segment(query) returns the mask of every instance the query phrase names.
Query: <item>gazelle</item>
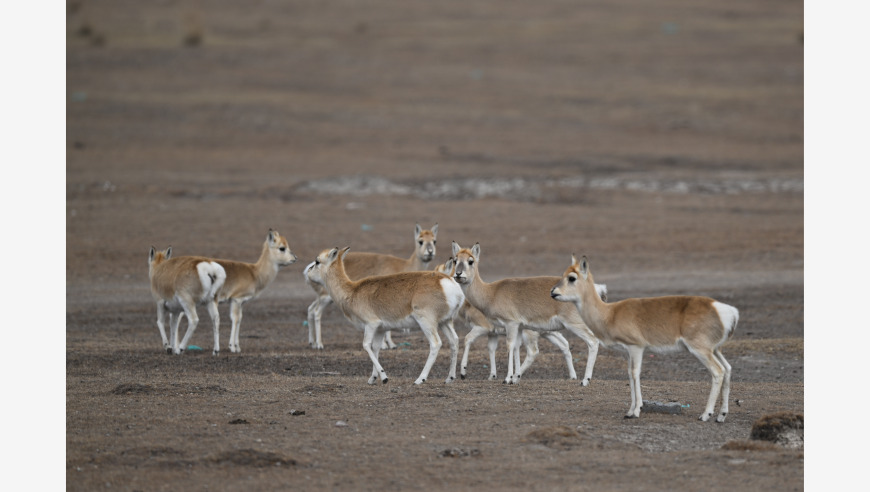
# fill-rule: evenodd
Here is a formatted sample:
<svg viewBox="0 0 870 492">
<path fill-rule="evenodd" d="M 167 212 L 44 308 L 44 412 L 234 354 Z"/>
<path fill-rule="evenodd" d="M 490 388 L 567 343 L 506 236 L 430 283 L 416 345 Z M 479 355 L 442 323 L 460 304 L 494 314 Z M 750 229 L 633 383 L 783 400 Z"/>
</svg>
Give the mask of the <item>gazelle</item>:
<svg viewBox="0 0 870 492">
<path fill-rule="evenodd" d="M 414 227 L 415 251 L 408 260 L 384 254 L 361 252 L 357 253 L 351 252 L 345 257 L 345 268 L 348 275 L 351 279 L 357 280 L 365 277 L 390 274 L 409 271 L 423 271 L 427 270 L 436 253 L 436 242 L 438 227 L 437 223 L 429 230 L 423 230 L 418 223 Z M 323 311 L 333 301 L 323 285 L 313 281 L 306 274 L 306 282 L 318 296 L 310 305 L 308 309 L 309 344 L 312 348 L 323 349 L 321 333 L 321 319 Z M 396 347 L 388 330 L 384 338 L 387 348 L 391 349 Z M 305 270 L 309 271 L 310 265 Z"/>
<path fill-rule="evenodd" d="M 625 418 L 639 418 L 643 403 L 639 379 L 644 349 L 665 352 L 686 349 L 699 359 L 712 375 L 712 385 L 706 408 L 699 420 L 707 421 L 712 417 L 716 402 L 721 392 L 722 404 L 716 422 L 724 422 L 728 411 L 731 367 L 722 355 L 721 346 L 735 331 L 740 315 L 735 307 L 701 296 L 671 296 L 647 298 L 631 298 L 612 303 L 605 303 L 594 291 L 592 274 L 585 256 L 579 261 L 572 254 L 572 264 L 551 290 L 551 296 L 558 301 L 572 302 L 594 334 L 606 345 L 614 344 L 626 348 L 629 357 L 628 368 L 631 392 L 631 406 Z"/>
<path fill-rule="evenodd" d="M 431 346 L 424 368 L 414 384 L 421 384 L 426 381 L 442 343 L 438 333 L 439 328 L 448 340 L 451 352 L 450 368 L 446 383 L 454 382 L 458 350 L 458 339 L 453 326 L 453 319 L 465 299 L 461 288 L 448 276 L 435 272 L 407 272 L 381 276 L 368 277 L 354 281 L 349 278 L 344 267 L 343 259 L 349 248 L 340 249 L 336 248 L 320 252 L 309 272 L 321 280 L 333 301 L 338 305 L 347 319 L 364 332 L 363 347 L 373 361 L 373 372 L 367 383 L 374 384 L 379 377 L 384 384 L 389 380 L 378 360 L 384 334 L 389 329 L 406 329 L 419 326 Z"/>
<path fill-rule="evenodd" d="M 157 323 L 164 349 L 169 353 L 181 354 L 198 322 L 196 304 L 206 304 L 213 324 L 215 349 L 216 355 L 218 344 L 219 317 L 216 298 L 217 292 L 226 280 L 226 272 L 220 264 L 209 259 L 196 257 L 180 257 L 171 259 L 172 250 L 171 246 L 164 251 L 157 251 L 152 245 L 149 256 L 149 275 L 152 295 L 157 307 Z M 181 349 L 178 342 L 178 326 L 184 314 L 188 316 L 188 329 Z M 165 315 L 168 311 L 169 316 L 170 330 L 170 339 L 167 338 L 164 326 Z"/>
<path fill-rule="evenodd" d="M 217 355 L 220 349 L 219 338 L 219 319 L 217 303 L 229 301 L 232 326 L 229 343 L 230 352 L 240 352 L 239 335 L 243 303 L 255 297 L 275 279 L 280 268 L 294 263 L 297 258 L 290 249 L 287 240 L 276 231 L 270 229 L 264 242 L 261 255 L 256 263 L 251 263 L 202 257 L 182 257 L 170 258 L 171 248 L 162 254 L 155 253 L 153 246 L 149 259 L 152 294 L 157 303 L 158 315 L 158 326 L 163 337 L 162 319 L 164 310 L 179 314 L 175 320 L 170 319 L 172 338 L 171 353 L 180 354 L 185 350 L 197 325 L 196 304 L 206 304 L 213 323 L 214 339 L 213 354 Z M 188 327 L 180 346 L 177 340 L 177 328 L 182 312 L 188 317 Z"/>
<path fill-rule="evenodd" d="M 506 333 L 503 326 L 497 327 L 490 322 L 481 311 L 474 307 L 466 300 L 463 304 L 458 314 L 458 318 L 463 319 L 470 329 L 464 339 L 464 346 L 462 360 L 460 366 L 460 379 L 466 379 L 468 360 L 471 345 L 478 337 L 487 336 L 487 345 L 489 353 L 490 369 L 489 381 L 497 379 L 496 352 L 500 335 L 504 337 Z M 539 339 L 541 334 L 534 330 L 522 330 L 521 335 L 527 351 L 526 362 L 520 366 L 519 355 L 519 342 L 515 351 L 511 356 L 515 358 L 515 364 L 520 368 L 519 373 L 520 377 L 535 359 L 539 352 Z M 577 376 L 573 366 L 573 361 L 568 342 L 560 332 L 547 332 L 542 335 L 549 340 L 560 349 L 565 357 L 569 372 L 569 379 L 576 380 Z M 435 271 L 445 274 L 452 277 L 454 272 L 454 258 L 450 257 L 444 264 L 435 267 Z"/>
<path fill-rule="evenodd" d="M 478 272 L 480 246 L 477 242 L 471 249 L 463 248 L 453 241 L 452 250 L 455 261 L 454 278 L 461 286 L 469 303 L 482 312 L 487 319 L 496 326 L 503 326 L 506 333 L 509 356 L 517 349 L 517 337 L 521 325 L 544 334 L 566 328 L 587 343 L 588 353 L 584 377 L 580 384 L 587 386 L 590 382 L 598 350 L 599 342 L 583 321 L 575 309 L 567 309 L 549 296 L 549 289 L 558 278 L 546 276 L 522 278 L 510 278 L 488 283 L 483 282 Z M 504 383 L 517 383 L 522 372 L 533 361 L 528 358 L 516 372 L 514 366 L 514 357 L 508 356 L 508 372 Z"/>
</svg>

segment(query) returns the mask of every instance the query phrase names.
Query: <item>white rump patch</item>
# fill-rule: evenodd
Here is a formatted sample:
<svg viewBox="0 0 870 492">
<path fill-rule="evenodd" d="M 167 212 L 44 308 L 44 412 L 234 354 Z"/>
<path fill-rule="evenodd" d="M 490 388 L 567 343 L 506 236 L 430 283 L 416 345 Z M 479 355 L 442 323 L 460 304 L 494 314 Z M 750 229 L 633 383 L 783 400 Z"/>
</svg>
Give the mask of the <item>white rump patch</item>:
<svg viewBox="0 0 870 492">
<path fill-rule="evenodd" d="M 207 300 L 214 299 L 217 293 L 223 285 L 226 279 L 226 273 L 223 267 L 215 261 L 208 262 L 204 261 L 197 264 L 197 269 L 203 290 L 203 296 L 200 302 L 204 302 Z"/>
<path fill-rule="evenodd" d="M 607 288 L 606 284 L 594 284 L 595 289 L 599 296 L 599 298 L 606 302 L 607 298 Z"/>
<path fill-rule="evenodd" d="M 713 306 L 717 311 L 724 328 L 724 338 L 726 339 L 732 334 L 736 327 L 739 319 L 739 311 L 734 307 L 714 300 Z"/>
<path fill-rule="evenodd" d="M 451 313 L 455 314 L 465 301 L 465 296 L 461 288 L 457 282 L 451 278 L 442 278 L 440 282 L 446 298 L 447 302 L 451 309 Z"/>
</svg>

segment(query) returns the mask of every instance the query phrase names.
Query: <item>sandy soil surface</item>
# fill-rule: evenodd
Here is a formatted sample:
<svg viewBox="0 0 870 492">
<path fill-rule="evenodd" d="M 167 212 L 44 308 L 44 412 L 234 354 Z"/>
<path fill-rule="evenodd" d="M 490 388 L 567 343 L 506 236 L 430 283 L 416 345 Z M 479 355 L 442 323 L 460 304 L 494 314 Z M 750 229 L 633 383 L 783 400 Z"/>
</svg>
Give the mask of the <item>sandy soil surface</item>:
<svg viewBox="0 0 870 492">
<path fill-rule="evenodd" d="M 524 2 L 207 2 L 108 2 L 68 1 L 67 29 L 66 372 L 66 482 L 68 490 L 467 490 L 770 490 L 801 490 L 804 485 L 804 450 L 747 445 L 752 424 L 767 413 L 804 410 L 803 17 L 800 1 L 739 1 L 708 5 L 690 1 Z M 561 275 L 574 253 L 588 255 L 597 281 L 608 284 L 610 299 L 671 294 L 705 294 L 740 308 L 738 333 L 722 350 L 734 368 L 731 411 L 725 424 L 697 421 L 711 384 L 706 370 L 690 354 L 646 355 L 642 376 L 643 398 L 687 406 L 680 415 L 645 413 L 635 421 L 622 419 L 630 401 L 625 359 L 617 349 L 601 349 L 590 387 L 569 380 L 557 348 L 542 340 L 540 356 L 518 386 L 489 381 L 485 341 L 473 346 L 468 378 L 445 386 L 450 353 L 444 347 L 426 384 L 413 386 L 429 350 L 419 331 L 393 334 L 400 347 L 380 356 L 390 383 L 368 386 L 371 363 L 362 348 L 362 335 L 332 306 L 323 317 L 324 351 L 307 347 L 306 309 L 315 296 L 303 282 L 302 269 L 323 248 L 338 246 L 410 257 L 415 222 L 426 228 L 439 224 L 437 261 L 448 258 L 450 241 L 482 245 L 480 272 L 486 282 L 512 276 Z M 222 305 L 221 355 L 213 356 L 206 312 L 191 342 L 204 349 L 172 357 L 162 351 L 146 273 L 149 248 L 173 246 L 174 255 L 203 255 L 255 262 L 269 227 L 287 236 L 300 261 L 282 270 L 273 284 L 245 306 L 240 354 L 228 353 L 229 313 Z M 567 333 L 579 374 L 585 369 L 586 344 Z M 507 358 L 501 341 L 497 372 L 503 377 Z"/>
</svg>

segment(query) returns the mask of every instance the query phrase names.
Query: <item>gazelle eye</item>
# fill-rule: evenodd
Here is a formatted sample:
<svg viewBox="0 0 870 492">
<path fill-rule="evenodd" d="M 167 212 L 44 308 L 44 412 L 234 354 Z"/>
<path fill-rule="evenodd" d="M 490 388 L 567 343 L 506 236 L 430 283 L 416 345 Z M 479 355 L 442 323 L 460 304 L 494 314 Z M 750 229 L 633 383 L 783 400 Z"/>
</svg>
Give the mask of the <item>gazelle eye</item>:
<svg viewBox="0 0 870 492">
<path fill-rule="evenodd" d="M 468 262 L 469 265 L 473 265 L 474 264 L 474 260 L 473 259 L 469 259 Z"/>
<path fill-rule="evenodd" d="M 279 251 L 283 252 L 287 249 L 286 248 L 282 246 L 282 247 L 279 248 Z"/>
<path fill-rule="evenodd" d="M 316 265 L 319 265 L 321 263 L 319 259 L 316 259 L 315 262 Z"/>
<path fill-rule="evenodd" d="M 572 275 L 568 277 L 568 280 L 570 283 L 574 283 L 577 279 L 578 278 Z"/>
<path fill-rule="evenodd" d="M 423 245 L 423 241 L 421 240 L 417 242 L 419 243 L 418 244 L 422 246 Z"/>
</svg>

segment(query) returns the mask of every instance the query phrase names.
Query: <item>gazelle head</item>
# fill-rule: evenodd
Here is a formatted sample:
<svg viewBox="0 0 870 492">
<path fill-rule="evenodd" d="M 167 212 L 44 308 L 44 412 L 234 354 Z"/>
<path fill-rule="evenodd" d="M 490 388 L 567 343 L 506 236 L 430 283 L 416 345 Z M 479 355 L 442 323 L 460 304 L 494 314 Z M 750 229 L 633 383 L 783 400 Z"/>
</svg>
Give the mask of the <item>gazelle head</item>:
<svg viewBox="0 0 870 492">
<path fill-rule="evenodd" d="M 340 250 L 336 247 L 331 249 L 323 250 L 316 258 L 313 266 L 308 273 L 310 277 L 312 274 L 315 281 L 319 280 L 322 284 L 326 271 L 339 259 L 343 262 L 345 256 L 351 247 L 347 246 Z M 315 274 L 314 270 L 318 270 Z"/>
<path fill-rule="evenodd" d="M 318 268 L 318 264 L 315 262 L 311 262 L 305 269 L 303 272 L 304 277 L 311 282 L 316 283 L 314 284 L 324 285 L 320 269 Z"/>
<path fill-rule="evenodd" d="M 434 269 L 436 272 L 444 274 L 448 276 L 452 277 L 454 272 L 454 258 L 450 257 L 444 264 L 439 265 Z"/>
<path fill-rule="evenodd" d="M 588 267 L 588 260 L 584 255 L 579 262 L 574 254 L 572 254 L 572 263 L 564 273 L 561 279 L 551 290 L 551 297 L 559 301 L 572 302 L 581 302 L 585 293 L 589 291 L 596 292 L 597 290 Z M 606 289 L 603 295 L 606 296 Z"/>
<path fill-rule="evenodd" d="M 438 228 L 438 224 L 436 223 L 431 230 L 423 230 L 418 223 L 415 226 L 416 253 L 418 258 L 424 263 L 428 263 L 435 257 L 436 251 L 436 241 Z"/>
<path fill-rule="evenodd" d="M 480 246 L 478 242 L 470 249 L 466 248 L 462 248 L 455 240 L 452 244 L 452 251 L 454 259 L 454 272 L 453 276 L 455 281 L 461 285 L 467 285 L 472 283 L 477 274 L 477 265 L 480 254 Z"/>
<path fill-rule="evenodd" d="M 158 251 L 152 246 L 151 246 L 148 263 L 149 265 L 149 274 L 153 271 L 153 267 L 171 258 L 171 246 L 164 251 Z"/>
<path fill-rule="evenodd" d="M 287 266 L 293 263 L 297 260 L 297 256 L 291 251 L 287 240 L 276 231 L 270 229 L 267 235 L 264 245 L 269 251 L 269 255 L 273 262 L 280 267 Z"/>
</svg>

